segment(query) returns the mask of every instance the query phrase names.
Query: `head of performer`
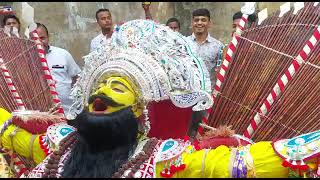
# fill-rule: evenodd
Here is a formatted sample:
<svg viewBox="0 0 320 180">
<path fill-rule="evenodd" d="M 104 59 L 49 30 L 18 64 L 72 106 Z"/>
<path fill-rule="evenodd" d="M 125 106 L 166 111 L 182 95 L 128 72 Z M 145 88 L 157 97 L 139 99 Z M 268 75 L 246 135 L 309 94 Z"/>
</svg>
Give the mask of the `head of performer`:
<svg viewBox="0 0 320 180">
<path fill-rule="evenodd" d="M 135 142 L 139 123 L 138 117 L 141 115 L 142 109 L 138 100 L 136 92 L 130 82 L 123 77 L 119 76 L 112 76 L 105 79 L 103 78 L 98 81 L 97 85 L 93 89 L 86 106 L 82 113 L 74 120 L 73 120 L 80 134 L 86 142 L 98 148 L 100 144 L 94 144 L 99 142 L 101 137 L 108 138 L 110 142 L 101 146 L 108 146 L 113 147 L 113 143 L 125 145 Z"/>
<path fill-rule="evenodd" d="M 74 120 L 70 120 L 77 129 L 79 137 L 79 140 L 71 155 L 73 160 L 68 162 L 67 162 L 63 176 L 66 177 L 110 177 L 121 164 L 126 161 L 130 153 L 132 153 L 137 142 L 138 131 L 140 123 L 138 118 L 141 114 L 142 110 L 140 107 L 137 94 L 130 81 L 124 77 L 118 76 L 105 77 L 98 80 L 95 86 L 92 90 L 91 94 L 85 108 Z"/>
<path fill-rule="evenodd" d="M 43 47 L 46 54 L 48 53 L 49 47 L 49 35 L 47 27 L 43 24 L 39 23 L 35 23 L 37 24 L 37 29 L 36 29 L 41 42 L 42 42 Z"/>
<path fill-rule="evenodd" d="M 13 14 L 8 14 L 10 15 L 6 15 L 3 20 L 3 24 L 4 26 L 13 27 L 17 28 L 18 32 L 20 32 L 20 24 L 21 26 L 19 18 Z"/>
</svg>

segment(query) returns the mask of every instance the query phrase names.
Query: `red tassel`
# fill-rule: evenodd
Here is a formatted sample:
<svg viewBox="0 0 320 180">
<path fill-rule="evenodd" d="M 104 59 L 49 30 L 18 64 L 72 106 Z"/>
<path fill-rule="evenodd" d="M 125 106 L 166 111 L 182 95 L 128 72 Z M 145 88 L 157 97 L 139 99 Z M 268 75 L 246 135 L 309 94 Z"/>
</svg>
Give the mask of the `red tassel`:
<svg viewBox="0 0 320 180">
<path fill-rule="evenodd" d="M 197 152 L 198 151 L 202 148 L 200 148 L 198 140 L 195 139 L 193 145 Z"/>
<path fill-rule="evenodd" d="M 173 173 L 177 172 L 178 171 L 178 167 L 174 166 L 176 165 L 171 165 L 170 168 L 170 172 Z"/>
<path fill-rule="evenodd" d="M 64 112 L 63 108 L 58 108 L 58 113 L 59 113 L 63 114 Z"/>
<path fill-rule="evenodd" d="M 303 171 L 307 171 L 309 168 L 309 166 L 305 164 L 306 165 L 301 165 L 300 164 L 299 169 Z"/>
<path fill-rule="evenodd" d="M 166 178 L 167 178 L 167 174 L 166 173 L 162 171 L 161 173 L 160 171 L 160 176 Z"/>
<path fill-rule="evenodd" d="M 169 173 L 168 175 L 167 173 L 167 178 L 171 178 L 174 174 L 175 173 Z"/>
<path fill-rule="evenodd" d="M 295 170 L 299 169 L 299 165 L 291 165 L 291 168 Z"/>
<path fill-rule="evenodd" d="M 190 141 L 189 140 L 189 136 L 185 135 L 184 138 L 184 142 Z"/>
<path fill-rule="evenodd" d="M 178 168 L 177 166 L 178 171 L 181 171 L 185 169 L 186 167 L 186 165 L 185 164 L 181 164 Z"/>
<path fill-rule="evenodd" d="M 291 163 L 287 162 L 289 161 L 283 160 L 282 165 L 284 167 L 291 167 Z"/>
<path fill-rule="evenodd" d="M 200 125 L 198 128 L 198 131 L 201 136 L 202 134 L 203 136 L 203 129 Z"/>
<path fill-rule="evenodd" d="M 168 174 L 168 169 L 163 170 L 165 171 L 160 172 L 160 175 L 165 178 L 171 178 L 173 175 L 174 174 L 169 172 Z"/>
</svg>

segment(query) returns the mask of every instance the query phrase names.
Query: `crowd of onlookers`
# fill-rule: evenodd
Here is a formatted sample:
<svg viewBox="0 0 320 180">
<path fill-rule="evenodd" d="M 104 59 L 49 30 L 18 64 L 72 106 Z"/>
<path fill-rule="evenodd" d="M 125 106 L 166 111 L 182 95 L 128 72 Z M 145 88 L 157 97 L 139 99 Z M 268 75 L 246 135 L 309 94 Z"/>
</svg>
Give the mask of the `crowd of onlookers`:
<svg viewBox="0 0 320 180">
<path fill-rule="evenodd" d="M 62 102 L 63 107 L 67 111 L 72 102 L 69 96 L 71 89 L 77 78 L 81 70 L 69 52 L 64 49 L 50 45 L 49 40 L 49 32 L 45 24 L 37 23 L 37 31 L 41 40 L 42 41 L 49 67 L 52 74 L 57 83 L 56 85 L 57 91 Z M 223 43 L 211 36 L 208 30 L 213 25 L 210 15 L 210 10 L 203 8 L 201 9 L 197 9 L 192 12 L 192 31 L 191 35 L 187 37 L 187 39 L 193 50 L 204 62 L 210 74 L 212 85 L 214 85 L 215 79 L 215 74 L 223 59 L 223 55 L 225 47 Z M 107 9 L 99 9 L 96 13 L 96 20 L 101 29 L 101 33 L 93 39 L 90 44 L 90 53 L 98 47 L 110 41 L 115 23 L 113 22 L 111 10 Z M 9 14 L 4 17 L 3 21 L 4 27 L 14 32 L 14 30 L 19 37 L 20 31 L 20 22 L 18 17 L 13 14 Z M 166 25 L 174 31 L 180 32 L 180 22 L 177 18 L 173 17 L 167 20 Z M 145 12 L 146 19 L 152 20 L 152 16 L 150 10 L 150 3 L 143 3 L 142 6 Z M 236 27 L 242 16 L 242 12 L 236 12 L 233 17 L 233 32 L 235 32 Z"/>
</svg>

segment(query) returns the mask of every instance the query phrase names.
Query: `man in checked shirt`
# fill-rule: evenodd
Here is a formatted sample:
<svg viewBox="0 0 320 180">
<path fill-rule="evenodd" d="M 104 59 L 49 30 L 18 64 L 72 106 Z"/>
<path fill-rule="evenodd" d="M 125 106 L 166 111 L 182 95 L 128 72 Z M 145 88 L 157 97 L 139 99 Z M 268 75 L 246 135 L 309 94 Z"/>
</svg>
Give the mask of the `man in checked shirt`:
<svg viewBox="0 0 320 180">
<path fill-rule="evenodd" d="M 193 52 L 197 53 L 197 54 L 204 62 L 209 72 L 211 81 L 212 87 L 214 87 L 216 78 L 215 75 L 216 70 L 217 70 L 221 63 L 223 48 L 224 48 L 224 44 L 218 40 L 210 36 L 208 30 L 212 23 L 210 19 L 210 13 L 208 9 L 198 9 L 193 11 L 192 16 L 192 35 L 188 36 L 188 40 L 189 42 L 192 46 Z"/>
</svg>

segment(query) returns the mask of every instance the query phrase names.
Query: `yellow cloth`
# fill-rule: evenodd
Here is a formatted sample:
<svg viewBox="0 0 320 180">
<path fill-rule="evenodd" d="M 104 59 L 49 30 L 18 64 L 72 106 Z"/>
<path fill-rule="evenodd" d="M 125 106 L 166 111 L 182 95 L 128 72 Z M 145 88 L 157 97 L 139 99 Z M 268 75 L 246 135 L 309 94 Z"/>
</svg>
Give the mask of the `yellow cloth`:
<svg viewBox="0 0 320 180">
<path fill-rule="evenodd" d="M 0 108 L 0 123 L 1 125 L 7 120 L 11 117 L 11 114 L 4 109 Z"/>
<path fill-rule="evenodd" d="M 13 150 L 20 155 L 25 157 L 27 158 L 31 158 L 30 149 L 29 145 L 32 137 L 31 133 L 23 129 L 19 128 L 16 132 L 11 141 L 10 135 L 14 130 L 18 126 L 10 125 L 1 137 L 1 141 L 2 145 L 5 149 L 12 150 Z M 36 137 L 34 141 L 33 140 L 32 153 L 33 159 L 36 164 L 38 164 L 44 160 L 46 156 L 44 152 L 41 148 L 39 142 L 39 135 L 36 135 Z M 8 120 L 11 116 L 11 114 L 5 110 L 0 108 L 0 126 L 2 127 L 6 120 Z M 12 145 L 13 142 L 13 147 Z"/>
<path fill-rule="evenodd" d="M 0 178 L 7 178 L 11 177 L 9 175 L 9 166 L 6 161 L 3 155 L 1 153 L 0 156 Z M 3 123 L 11 117 L 11 114 L 5 110 L 1 108 L 0 109 L 0 124 L 3 125 Z"/>
<path fill-rule="evenodd" d="M 205 151 L 205 150 L 196 151 L 191 154 L 185 153 L 182 156 L 183 161 L 186 165 L 186 169 L 182 171 L 176 173 L 173 177 L 181 178 L 184 177 L 190 177 L 194 178 L 199 177 L 222 178 L 226 178 L 230 177 L 229 170 L 229 165 L 231 152 L 231 148 L 223 145 L 209 151 L 206 156 L 205 160 L 203 176 L 202 175 L 202 163 Z M 272 147 L 271 142 L 259 142 L 250 146 L 249 150 L 254 162 L 254 165 L 256 177 L 266 177 L 264 178 L 275 177 L 284 178 L 288 177 L 288 169 L 282 166 L 282 159 L 276 155 Z M 165 162 L 159 162 L 156 166 L 157 177 L 161 177 L 160 173 L 163 169 Z"/>
</svg>

